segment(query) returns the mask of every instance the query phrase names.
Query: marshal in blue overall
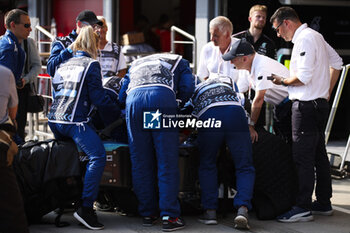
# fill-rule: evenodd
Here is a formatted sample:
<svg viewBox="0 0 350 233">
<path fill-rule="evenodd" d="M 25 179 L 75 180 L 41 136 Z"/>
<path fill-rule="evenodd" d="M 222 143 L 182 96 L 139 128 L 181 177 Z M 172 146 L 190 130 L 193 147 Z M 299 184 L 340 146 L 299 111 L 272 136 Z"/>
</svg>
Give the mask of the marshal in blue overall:
<svg viewBox="0 0 350 233">
<path fill-rule="evenodd" d="M 194 90 L 194 79 L 190 70 L 188 61 L 184 60 L 181 56 L 173 54 L 155 54 L 134 61 L 124 79 L 119 97 L 120 101 L 126 100 L 126 117 L 132 167 L 133 186 L 139 202 L 139 212 L 144 218 L 144 225 L 152 225 L 160 208 L 160 214 L 163 218 L 163 231 L 170 231 L 183 228 L 185 224 L 180 217 L 180 206 L 177 197 L 179 188 L 178 150 L 179 142 L 178 130 L 173 128 L 164 128 L 144 129 L 144 114 L 152 112 L 155 119 L 160 118 L 161 114 L 176 115 L 178 108 L 178 103 L 181 105 L 189 100 Z M 157 179 L 158 177 L 159 199 L 159 207 L 158 206 Z"/>
</svg>

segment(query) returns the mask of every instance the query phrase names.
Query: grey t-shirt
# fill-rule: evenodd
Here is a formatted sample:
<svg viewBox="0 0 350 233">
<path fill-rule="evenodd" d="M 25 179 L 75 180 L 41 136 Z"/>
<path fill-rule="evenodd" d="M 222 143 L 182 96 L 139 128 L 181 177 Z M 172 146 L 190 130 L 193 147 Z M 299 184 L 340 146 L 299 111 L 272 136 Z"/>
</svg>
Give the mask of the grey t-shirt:
<svg viewBox="0 0 350 233">
<path fill-rule="evenodd" d="M 6 67 L 2 65 L 0 65 L 0 78 L 1 82 L 0 89 L 0 125 L 8 120 L 8 109 L 14 107 L 18 105 L 18 99 L 14 76 L 11 70 Z"/>
</svg>

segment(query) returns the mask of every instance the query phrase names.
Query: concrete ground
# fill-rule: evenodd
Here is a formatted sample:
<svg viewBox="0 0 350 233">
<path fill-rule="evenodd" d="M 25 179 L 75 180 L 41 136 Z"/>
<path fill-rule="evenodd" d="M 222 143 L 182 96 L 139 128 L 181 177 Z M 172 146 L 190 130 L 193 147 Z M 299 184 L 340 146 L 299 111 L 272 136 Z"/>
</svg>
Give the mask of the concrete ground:
<svg viewBox="0 0 350 233">
<path fill-rule="evenodd" d="M 253 212 L 250 215 L 250 222 L 251 230 L 244 232 L 269 233 L 350 233 L 350 178 L 343 180 L 336 180 L 333 182 L 334 196 L 332 200 L 335 211 L 333 216 L 314 216 L 315 220 L 311 222 L 301 223 L 280 223 L 274 220 L 264 221 L 257 220 Z M 105 226 L 103 232 L 108 233 L 116 232 L 131 233 L 142 233 L 161 232 L 161 224 L 159 223 L 152 227 L 145 227 L 141 226 L 141 217 L 130 217 L 118 215 L 117 213 L 105 212 L 97 212 L 99 219 Z M 183 216 L 187 224 L 186 228 L 178 232 L 188 233 L 193 232 L 242 232 L 233 228 L 233 223 L 234 213 L 230 213 L 224 218 L 219 216 L 219 224 L 214 226 L 207 226 L 202 224 L 197 221 L 197 216 Z M 54 218 L 55 214 L 51 213 L 45 216 L 44 221 L 51 224 L 30 225 L 30 233 L 45 233 L 49 232 L 58 233 L 68 232 L 66 233 L 93 232 L 79 225 L 72 215 L 72 213 L 66 213 L 61 220 L 71 223 L 70 227 L 58 228 L 53 225 Z"/>
<path fill-rule="evenodd" d="M 264 221 L 258 220 L 253 212 L 250 215 L 250 223 L 251 229 L 244 232 L 269 233 L 350 233 L 350 178 L 345 179 L 333 179 L 333 194 L 332 203 L 335 211 L 333 216 L 314 216 L 314 221 L 303 223 L 280 223 L 274 220 Z M 116 232 L 131 233 L 142 233 L 161 232 L 161 226 L 160 222 L 152 227 L 144 227 L 140 225 L 142 221 L 140 217 L 134 217 L 122 216 L 114 212 L 97 212 L 99 219 L 105 226 L 103 232 L 108 233 Z M 47 215 L 43 219 L 45 223 L 30 226 L 30 233 L 45 233 L 49 232 L 56 233 L 73 233 L 94 232 L 79 225 L 72 215 L 72 211 L 63 215 L 62 220 L 71 224 L 63 228 L 58 228 L 53 225 L 55 214 L 51 213 Z M 214 226 L 207 226 L 202 224 L 197 221 L 197 216 L 183 216 L 187 224 L 186 228 L 177 232 L 189 233 L 196 232 L 206 233 L 207 232 L 243 232 L 233 228 L 233 223 L 234 213 L 230 213 L 224 218 L 219 215 L 219 224 Z M 337 153 L 343 155 L 346 142 L 330 142 L 327 147 L 328 152 Z"/>
</svg>

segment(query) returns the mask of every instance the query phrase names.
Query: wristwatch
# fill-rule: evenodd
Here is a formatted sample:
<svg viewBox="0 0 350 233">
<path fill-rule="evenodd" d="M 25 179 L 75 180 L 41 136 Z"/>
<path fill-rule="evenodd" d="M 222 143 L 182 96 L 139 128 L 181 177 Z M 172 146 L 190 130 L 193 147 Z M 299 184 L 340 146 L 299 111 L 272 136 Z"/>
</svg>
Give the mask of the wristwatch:
<svg viewBox="0 0 350 233">
<path fill-rule="evenodd" d="M 249 123 L 249 125 L 254 127 L 255 126 L 255 122 L 251 120 L 250 119 L 248 125 Z"/>
<path fill-rule="evenodd" d="M 281 79 L 281 82 L 282 86 L 287 86 L 289 85 L 284 83 L 284 79 Z"/>
</svg>

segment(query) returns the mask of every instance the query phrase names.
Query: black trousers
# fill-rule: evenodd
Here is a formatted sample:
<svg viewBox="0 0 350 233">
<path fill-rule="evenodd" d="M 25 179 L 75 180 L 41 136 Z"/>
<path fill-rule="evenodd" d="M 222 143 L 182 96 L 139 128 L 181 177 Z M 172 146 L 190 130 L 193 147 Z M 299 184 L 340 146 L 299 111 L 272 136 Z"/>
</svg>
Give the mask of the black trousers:
<svg viewBox="0 0 350 233">
<path fill-rule="evenodd" d="M 23 140 L 24 143 L 25 139 L 25 128 L 27 121 L 27 99 L 30 92 L 30 86 L 31 85 L 27 84 L 21 89 L 17 89 L 18 97 L 19 101 L 18 105 L 18 109 L 16 117 L 17 125 L 17 133 L 19 137 Z"/>
<path fill-rule="evenodd" d="M 12 168 L 7 166 L 7 146 L 1 143 L 0 144 L 0 233 L 29 233 L 26 217 L 25 215 L 22 197 L 17 183 L 16 177 Z"/>
<path fill-rule="evenodd" d="M 287 144 L 291 146 L 292 144 L 292 128 L 291 117 L 292 113 L 291 111 L 292 105 L 292 101 L 288 101 L 282 104 L 278 105 L 274 107 L 274 112 L 273 119 L 274 117 L 273 126 L 274 130 L 277 136 L 281 137 Z"/>
<path fill-rule="evenodd" d="M 306 209 L 311 209 L 312 197 L 315 181 L 315 170 L 316 172 L 316 196 L 318 201 L 324 204 L 329 204 L 332 193 L 330 169 L 330 164 L 327 155 L 325 145 L 325 130 L 329 109 L 328 102 L 324 99 L 318 99 L 311 101 L 293 101 L 292 110 L 292 126 L 293 146 L 292 144 L 293 157 L 297 171 L 299 187 L 296 203 L 297 206 Z"/>
</svg>

